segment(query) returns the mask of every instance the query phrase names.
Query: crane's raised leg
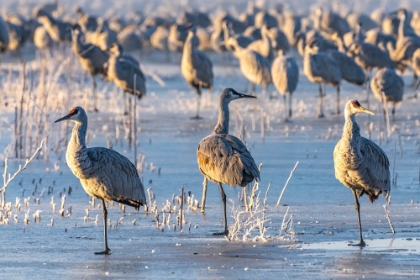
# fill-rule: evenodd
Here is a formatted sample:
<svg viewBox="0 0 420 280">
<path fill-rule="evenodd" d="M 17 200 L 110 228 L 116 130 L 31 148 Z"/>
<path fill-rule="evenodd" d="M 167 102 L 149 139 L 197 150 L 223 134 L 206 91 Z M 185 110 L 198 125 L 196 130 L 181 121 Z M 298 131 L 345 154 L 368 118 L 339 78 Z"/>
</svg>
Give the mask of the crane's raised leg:
<svg viewBox="0 0 420 280">
<path fill-rule="evenodd" d="M 221 193 L 222 197 L 222 199 L 224 206 L 224 220 L 225 228 L 223 232 L 218 233 L 214 233 L 214 235 L 227 235 L 228 233 L 227 221 L 226 208 L 226 196 L 221 183 L 218 183 L 219 189 Z"/>
<path fill-rule="evenodd" d="M 204 177 L 203 186 L 202 200 L 201 207 L 201 213 L 204 213 L 205 211 L 206 196 L 207 190 L 207 179 L 208 178 Z"/>
<path fill-rule="evenodd" d="M 104 198 L 103 200 L 102 198 L 103 215 L 104 219 L 104 251 L 99 252 L 95 252 L 95 255 L 109 255 L 111 254 L 111 250 L 108 248 L 107 235 L 107 211 Z"/>
<path fill-rule="evenodd" d="M 319 84 L 319 111 L 318 118 L 322 118 L 324 117 L 323 108 L 323 95 L 322 84 Z"/>
<path fill-rule="evenodd" d="M 195 117 L 191 117 L 191 119 L 201 119 L 200 115 L 199 117 L 200 104 L 202 92 L 201 87 L 201 85 L 200 85 L 196 87 L 197 95 L 198 93 L 197 104 L 197 108 L 196 115 Z"/>
<path fill-rule="evenodd" d="M 94 111 L 97 112 L 99 111 L 97 105 L 97 85 L 96 80 L 94 75 L 91 75 L 93 87 L 94 99 Z"/>
<path fill-rule="evenodd" d="M 352 191 L 354 196 L 355 204 L 355 208 L 357 212 L 358 218 L 358 220 L 359 236 L 360 242 L 357 244 L 351 244 L 351 246 L 358 246 L 362 247 L 366 246 L 365 242 L 363 241 L 362 234 L 361 222 L 360 215 L 360 207 L 357 195 L 355 191 L 353 189 Z"/>
</svg>

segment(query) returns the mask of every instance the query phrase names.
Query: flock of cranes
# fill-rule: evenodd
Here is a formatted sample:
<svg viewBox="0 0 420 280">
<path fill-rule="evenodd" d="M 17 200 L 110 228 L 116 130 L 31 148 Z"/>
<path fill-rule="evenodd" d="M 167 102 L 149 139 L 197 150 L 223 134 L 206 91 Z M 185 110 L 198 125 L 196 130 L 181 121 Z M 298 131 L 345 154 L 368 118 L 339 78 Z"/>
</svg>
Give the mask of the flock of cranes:
<svg viewBox="0 0 420 280">
<path fill-rule="evenodd" d="M 208 55 L 209 51 L 219 52 L 229 59 L 231 51 L 238 60 L 241 73 L 252 85 L 252 93 L 256 92 L 256 85 L 266 88 L 272 83 L 283 97 L 286 91 L 291 95 L 296 90 L 299 79 L 299 68 L 293 46 L 302 57 L 303 72 L 309 81 L 319 85 L 319 102 L 318 117 L 324 117 L 323 98 L 326 94 L 325 86 L 330 85 L 337 89 L 336 114 L 340 111 L 340 91 L 343 81 L 365 87 L 369 108 L 369 90 L 385 107 L 387 102 L 392 103 L 395 112 L 395 103 L 401 102 L 404 91 L 404 86 L 388 87 L 378 87 L 384 77 L 383 70 L 393 82 L 400 84 L 399 75 L 408 68 L 412 68 L 415 80 L 419 72 L 420 48 L 420 37 L 416 34 L 419 15 L 402 8 L 390 13 L 375 11 L 370 15 L 355 12 L 344 15 L 328 9 L 318 8 L 306 16 L 290 14 L 280 3 L 273 9 L 261 9 L 250 0 L 246 12 L 236 17 L 225 11 L 205 13 L 188 8 L 176 18 L 170 15 L 157 15 L 145 17 L 140 13 L 133 13 L 125 18 L 104 18 L 89 14 L 79 7 L 75 10 L 74 15 L 59 13 L 57 2 L 36 7 L 29 19 L 19 14 L 6 14 L 0 18 L 0 52 L 13 51 L 20 54 L 24 45 L 32 41 L 40 51 L 60 45 L 71 45 L 74 52 L 78 57 L 84 70 L 91 76 L 95 103 L 93 110 L 97 111 L 97 87 L 95 76 L 100 75 L 107 81 L 112 82 L 123 91 L 141 97 L 146 94 L 146 79 L 138 61 L 131 56 L 121 52 L 154 49 L 166 52 L 169 59 L 170 51 L 183 54 L 180 63 L 182 75 L 190 86 L 196 89 L 198 95 L 196 119 L 199 117 L 201 89 L 213 89 L 213 64 Z M 285 57 L 290 65 L 288 72 L 273 61 L 278 57 Z M 292 102 L 288 101 L 288 118 L 292 115 Z M 415 98 L 420 82 L 415 81 Z"/>
<path fill-rule="evenodd" d="M 188 10 L 175 19 L 169 16 L 150 16 L 145 18 L 138 14 L 127 19 L 122 18 L 106 19 L 87 14 L 80 7 L 76 11 L 78 19 L 56 16 L 57 4 L 37 7 L 33 12 L 34 18 L 28 20 L 19 15 L 6 15 L 0 18 L 0 52 L 15 51 L 20 54 L 24 44 L 32 40 L 38 49 L 57 48 L 57 44 L 70 45 L 85 71 L 91 76 L 94 96 L 94 110 L 98 111 L 98 94 L 96 76 L 101 76 L 107 81 L 112 82 L 124 92 L 140 98 L 146 94 L 146 79 L 138 61 L 132 56 L 123 52 L 150 48 L 168 52 L 182 52 L 180 64 L 181 74 L 198 95 L 195 119 L 200 119 L 200 99 L 204 88 L 211 92 L 214 86 L 213 64 L 208 55 L 210 49 L 227 57 L 231 51 L 239 62 L 240 71 L 252 85 L 252 95 L 240 93 L 231 88 L 224 89 L 219 98 L 219 117 L 213 133 L 201 140 L 197 149 L 197 160 L 199 169 L 206 179 L 218 184 L 224 207 L 224 234 L 228 233 L 226 209 L 226 197 L 222 184 L 244 187 L 261 176 L 252 156 L 243 142 L 229 133 L 229 102 L 241 98 L 256 98 L 256 85 L 266 88 L 273 84 L 288 103 L 285 115 L 286 120 L 293 116 L 292 96 L 296 91 L 300 77 L 298 63 L 293 55 L 288 55 L 294 46 L 303 59 L 303 72 L 309 81 L 319 85 L 319 106 L 318 117 L 325 117 L 323 106 L 326 84 L 336 88 L 336 114 L 340 114 L 340 90 L 343 81 L 365 87 L 368 101 L 370 88 L 385 110 L 388 102 L 393 104 L 392 115 L 395 116 L 395 104 L 403 100 L 404 84 L 399 74 L 409 67 L 413 69 L 415 79 L 420 73 L 420 38 L 416 32 L 418 28 L 410 25 L 416 18 L 403 8 L 393 13 L 368 16 L 360 13 L 351 13 L 345 17 L 334 11 L 319 8 L 307 16 L 293 15 L 285 12 L 281 5 L 271 10 L 260 9 L 250 2 L 247 11 L 238 17 L 225 12 L 212 14 Z M 107 240 L 107 213 L 105 201 L 116 201 L 138 208 L 146 203 L 144 189 L 135 166 L 125 157 L 115 151 L 104 148 L 87 148 L 85 141 L 88 117 L 83 107 L 75 107 L 65 116 L 56 121 L 70 120 L 75 123 L 67 149 L 66 160 L 74 175 L 79 178 L 83 187 L 88 194 L 102 201 L 104 221 L 104 251 L 97 254 L 111 254 Z M 386 155 L 378 145 L 360 135 L 360 129 L 355 120 L 355 114 L 362 112 L 374 114 L 354 99 L 346 103 L 344 112 L 345 122 L 342 136 L 334 151 L 334 164 L 336 178 L 353 191 L 359 223 L 360 241 L 358 245 L 363 246 L 358 197 L 364 194 L 373 202 L 381 192 L 389 199 L 390 189 L 389 161 Z"/>
</svg>

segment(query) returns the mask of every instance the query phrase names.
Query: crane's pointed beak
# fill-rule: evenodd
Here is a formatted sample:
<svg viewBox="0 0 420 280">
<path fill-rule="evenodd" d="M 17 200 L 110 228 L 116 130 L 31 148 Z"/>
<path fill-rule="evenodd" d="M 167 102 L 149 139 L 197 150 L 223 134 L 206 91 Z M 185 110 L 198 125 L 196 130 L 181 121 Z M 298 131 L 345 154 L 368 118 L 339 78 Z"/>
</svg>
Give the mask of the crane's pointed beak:
<svg viewBox="0 0 420 280">
<path fill-rule="evenodd" d="M 361 106 L 359 108 L 360 111 L 371 115 L 375 115 L 373 112 Z"/>
<path fill-rule="evenodd" d="M 71 114 L 69 114 L 65 116 L 56 120 L 54 123 L 60 122 L 64 120 L 71 119 L 69 118 L 73 115 Z"/>
<path fill-rule="evenodd" d="M 256 96 L 244 94 L 242 93 L 237 93 L 239 96 L 239 98 L 258 98 Z"/>
</svg>

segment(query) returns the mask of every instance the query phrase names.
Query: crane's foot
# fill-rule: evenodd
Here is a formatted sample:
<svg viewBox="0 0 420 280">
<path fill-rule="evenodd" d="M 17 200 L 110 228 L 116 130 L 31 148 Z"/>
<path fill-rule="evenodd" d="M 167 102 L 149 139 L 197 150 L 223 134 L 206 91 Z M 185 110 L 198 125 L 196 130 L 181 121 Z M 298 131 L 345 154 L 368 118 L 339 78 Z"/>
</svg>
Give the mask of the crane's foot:
<svg viewBox="0 0 420 280">
<path fill-rule="evenodd" d="M 218 235 L 226 235 L 227 236 L 229 232 L 230 231 L 226 230 L 222 232 L 217 232 L 212 234 L 215 235 L 217 236 Z"/>
<path fill-rule="evenodd" d="M 362 248 L 366 246 L 366 244 L 363 240 L 358 243 L 356 244 L 350 243 L 352 244 L 348 244 L 348 246 L 357 246 Z"/>
<path fill-rule="evenodd" d="M 276 99 L 278 99 L 278 96 L 276 95 L 270 95 L 269 99 L 271 100 Z"/>
<path fill-rule="evenodd" d="M 198 116 L 190 117 L 190 119 L 195 120 L 199 120 L 203 118 L 201 117 L 197 115 Z"/>
<path fill-rule="evenodd" d="M 285 118 L 284 121 L 286 123 L 292 123 L 293 121 L 289 118 Z"/>
<path fill-rule="evenodd" d="M 323 118 L 326 116 L 322 113 L 319 113 L 317 117 L 319 118 Z"/>
<path fill-rule="evenodd" d="M 100 252 L 96 252 L 93 254 L 98 255 L 111 255 L 111 250 L 108 248 L 106 248 L 106 250 Z"/>
</svg>

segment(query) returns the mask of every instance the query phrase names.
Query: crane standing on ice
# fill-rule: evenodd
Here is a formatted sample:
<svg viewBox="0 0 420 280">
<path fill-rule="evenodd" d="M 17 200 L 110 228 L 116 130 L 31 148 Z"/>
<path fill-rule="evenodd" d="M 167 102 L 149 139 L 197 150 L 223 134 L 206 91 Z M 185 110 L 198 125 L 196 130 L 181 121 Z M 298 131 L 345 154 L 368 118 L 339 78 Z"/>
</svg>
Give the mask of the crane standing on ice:
<svg viewBox="0 0 420 280">
<path fill-rule="evenodd" d="M 65 120 L 70 120 L 75 123 L 68 146 L 66 156 L 66 160 L 69 167 L 73 173 L 80 181 L 84 189 L 89 195 L 102 201 L 104 224 L 104 251 L 94 253 L 110 255 L 111 251 L 108 246 L 107 237 L 107 211 L 105 201 L 114 201 L 138 208 L 146 203 L 146 199 L 144 189 L 136 168 L 126 157 L 111 149 L 100 147 L 87 148 L 85 142 L 88 120 L 85 110 L 79 106 L 70 110 L 69 114 L 55 121 L 55 123 Z"/>
</svg>

